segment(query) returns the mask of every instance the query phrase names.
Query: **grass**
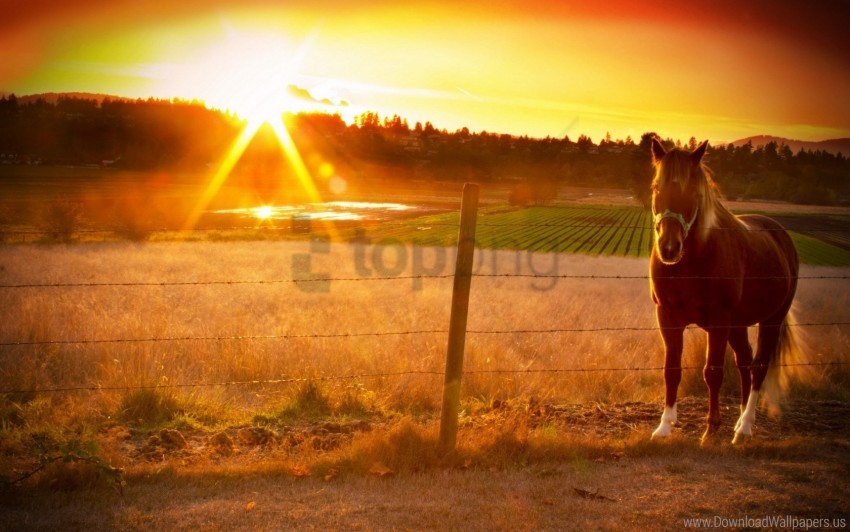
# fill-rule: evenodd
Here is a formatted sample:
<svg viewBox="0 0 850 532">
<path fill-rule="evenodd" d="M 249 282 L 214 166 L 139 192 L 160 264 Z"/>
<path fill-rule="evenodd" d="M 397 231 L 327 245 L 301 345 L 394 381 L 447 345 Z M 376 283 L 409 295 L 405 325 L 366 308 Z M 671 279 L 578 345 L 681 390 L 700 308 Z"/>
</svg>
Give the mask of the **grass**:
<svg viewBox="0 0 850 532">
<path fill-rule="evenodd" d="M 562 206 L 558 207 L 537 207 L 509 210 L 500 207 L 484 208 L 480 212 L 476 233 L 476 243 L 479 248 L 494 249 L 517 249 L 536 252 L 584 253 L 592 255 L 606 255 L 640 257 L 648 255 L 651 238 L 649 213 L 635 207 L 601 206 Z M 458 213 L 446 213 L 397 222 L 385 227 L 377 227 L 367 234 L 373 242 L 398 241 L 426 246 L 438 246 L 453 245 L 457 233 Z"/>
<path fill-rule="evenodd" d="M 727 445 L 736 410 L 737 371 L 727 362 L 724 387 L 723 443 L 700 449 L 706 391 L 699 368 L 684 372 L 680 427 L 669 443 L 649 442 L 663 392 L 661 372 L 605 369 L 659 367 L 664 359 L 655 331 L 469 334 L 457 452 L 439 453 L 436 447 L 446 333 L 414 333 L 447 329 L 451 278 L 376 280 L 386 276 L 451 274 L 458 216 L 453 212 L 368 226 L 356 246 L 352 229 L 329 247 L 289 239 L 285 231 L 211 229 L 187 236 L 156 228 L 179 226 L 203 186 L 197 176 L 183 176 L 163 193 L 158 175 L 132 175 L 107 169 L 0 169 L 0 241 L 18 242 L 15 232 L 42 228 L 54 233 L 38 245 L 11 244 L 0 247 L 0 284 L 131 282 L 151 285 L 0 289 L 0 343 L 60 340 L 176 338 L 170 341 L 0 346 L 0 389 L 18 392 L 0 395 L 0 481 L 43 468 L 11 490 L 0 484 L 0 518 L 7 528 L 379 528 L 560 529 L 681 528 L 684 518 L 753 515 L 846 518 L 848 451 L 843 409 L 831 404 L 850 399 L 850 372 L 846 365 L 820 367 L 791 393 L 806 400 L 778 422 L 760 418 L 755 441 L 741 449 Z M 476 274 L 645 276 L 650 239 L 648 213 L 630 206 L 564 205 L 513 210 L 499 204 L 504 198 L 488 197 L 479 211 Z M 655 326 L 647 281 L 481 276 L 474 278 L 468 328 L 473 331 Z M 797 312 L 802 322 L 846 321 L 850 286 L 845 280 L 801 280 Z M 850 253 L 811 234 L 792 233 L 809 276 L 847 275 Z M 804 327 L 810 361 L 850 363 L 848 327 Z M 348 278 L 322 287 L 313 282 L 163 286 L 158 283 L 289 279 L 294 276 Z M 698 368 L 703 365 L 704 334 L 688 331 L 684 366 Z M 52 386 L 94 388 L 67 393 L 32 393 Z M 126 490 L 119 497 L 113 466 L 123 468 Z M 349 333 L 398 331 L 412 334 L 345 337 Z M 166 436 L 178 432 L 186 447 L 169 447 Z M 244 196 L 245 190 L 225 190 L 221 197 Z M 185 337 L 233 337 L 219 340 L 178 340 Z M 838 413 L 824 422 L 824 411 L 834 408 Z"/>
<path fill-rule="evenodd" d="M 580 253 L 594 256 L 649 257 L 653 238 L 650 212 L 640 208 L 629 206 L 607 206 L 574 205 L 550 207 L 535 207 L 507 211 L 498 207 L 485 208 L 480 211 L 475 243 L 481 249 L 516 249 L 539 253 Z M 454 245 L 457 236 L 458 214 L 451 212 L 395 222 L 370 229 L 364 236 L 375 244 L 390 244 L 399 242 L 424 246 L 441 246 Z M 850 251 L 822 239 L 792 231 L 792 235 L 803 263 L 820 266 L 850 266 Z M 828 231 L 823 237 L 846 245 L 846 236 Z M 848 218 L 834 215 L 835 223 L 848 225 Z M 797 219 L 805 219 L 805 215 L 797 215 Z"/>
<path fill-rule="evenodd" d="M 667 446 L 647 441 L 663 392 L 661 371 L 614 371 L 618 368 L 654 368 L 663 364 L 662 344 L 654 331 L 487 334 L 483 331 L 611 327 L 654 327 L 654 316 L 646 279 L 474 277 L 469 317 L 467 342 L 461 425 L 456 454 L 437 454 L 436 441 L 446 334 L 420 331 L 447 330 L 452 278 L 377 280 L 376 255 L 388 270 L 404 255 L 400 278 L 443 261 L 449 273 L 451 250 L 402 246 L 379 248 L 342 243 L 312 249 L 309 242 L 262 241 L 6 245 L 0 260 L 0 284 L 57 283 L 152 283 L 144 286 L 89 286 L 4 289 L 0 294 L 0 342 L 173 338 L 167 341 L 3 346 L 0 350 L 0 389 L 19 391 L 0 400 L 0 473 L 7 479 L 38 466 L 41 455 L 60 457 L 71 448 L 96 449 L 95 461 L 53 462 L 22 488 L 25 498 L 0 504 L 10 523 L 49 527 L 56 523 L 124 528 L 160 526 L 196 527 L 211 522 L 263 528 L 304 524 L 441 527 L 470 518 L 477 526 L 564 525 L 563 515 L 586 513 L 596 524 L 678 522 L 678 513 L 707 513 L 717 505 L 676 507 L 667 493 L 706 492 L 713 466 L 725 471 L 721 486 L 748 485 L 759 510 L 781 510 L 789 499 L 772 494 L 770 483 L 792 483 L 808 504 L 830 489 L 845 490 L 845 477 L 826 467 L 811 440 L 780 438 L 741 451 L 697 448 L 697 435 L 678 436 Z M 477 252 L 477 273 L 645 275 L 645 259 L 484 249 Z M 801 280 L 797 315 L 805 322 L 837 322 L 850 305 L 850 285 L 840 280 Z M 850 338 L 845 327 L 806 327 L 812 360 L 848 362 Z M 796 395 L 818 399 L 847 399 L 848 366 L 825 367 Z M 303 283 L 160 285 L 164 282 L 254 281 L 289 279 L 307 254 L 311 275 L 339 277 L 320 292 Z M 697 405 L 687 431 L 700 432 L 706 393 L 699 368 L 686 372 L 681 396 Z M 704 335 L 687 332 L 685 366 L 698 368 L 703 365 Z M 106 465 L 125 468 L 125 499 L 112 499 Z M 651 403 L 646 412 L 611 415 L 606 404 Z M 184 449 L 163 448 L 162 431 L 179 431 L 189 443 Z M 723 396 L 734 406 L 738 380 L 729 366 Z M 29 388 L 96 387 L 69 393 L 33 394 Z M 846 275 L 846 269 L 806 267 L 803 275 Z M 614 498 L 616 503 L 581 498 L 572 487 Z M 564 404 L 589 405 L 576 415 L 544 407 Z M 57 490 L 67 494 L 49 504 L 50 512 L 33 511 Z M 742 510 L 736 499 L 724 498 L 719 507 L 733 513 Z M 846 449 L 826 450 L 834 463 L 846 463 Z M 248 446 L 243 431 L 261 436 L 264 445 Z M 646 498 L 670 502 L 666 508 L 646 506 Z M 282 492 L 306 503 L 298 506 L 277 497 Z M 777 461 L 792 462 L 778 473 L 767 466 Z M 359 251 L 372 278 L 356 268 Z M 345 336 L 362 333 L 410 332 L 383 336 Z M 828 498 L 811 508 L 836 508 Z M 732 415 L 728 409 L 723 423 L 731 431 Z M 334 502 L 318 504 L 317 491 Z M 454 500 L 439 489 L 459 491 Z M 672 459 L 678 468 L 664 470 Z"/>
<path fill-rule="evenodd" d="M 679 529 L 687 517 L 792 515 L 797 518 L 846 518 L 846 505 L 840 495 L 846 490 L 847 444 L 787 436 L 777 441 L 755 442 L 743 449 L 727 446 L 700 448 L 694 438 L 677 437 L 665 443 L 650 442 L 642 430 L 627 436 L 600 438 L 562 427 L 535 426 L 530 415 L 513 408 L 500 423 L 462 426 L 458 451 L 449 456 L 435 453 L 436 425 L 403 419 L 385 429 L 358 433 L 348 445 L 325 452 L 261 448 L 211 465 L 187 452 L 163 462 L 142 462 L 129 469 L 123 496 L 106 488 L 72 489 L 73 485 L 91 477 L 91 472 L 76 475 L 66 468 L 61 487 L 3 494 L 0 509 L 9 528 L 31 527 L 184 528 L 206 527 L 271 528 L 317 527 L 328 528 L 448 528 L 464 522 L 464 529 L 523 528 L 620 528 L 624 523 L 641 528 Z"/>
<path fill-rule="evenodd" d="M 3 389 L 165 386 L 176 396 L 263 409 L 291 401 L 294 384 L 253 384 L 249 381 L 365 375 L 327 382 L 329 405 L 366 403 L 375 408 L 426 410 L 439 403 L 446 334 L 447 324 L 452 278 L 376 280 L 373 247 L 363 256 L 374 277 L 356 271 L 357 246 L 341 244 L 311 254 L 309 243 L 261 242 L 253 243 L 128 243 L 57 246 L 9 246 L 0 263 L 0 282 L 8 284 L 47 283 L 154 283 L 150 285 L 3 289 L 1 338 L 5 343 L 69 340 L 175 340 L 79 344 L 11 345 L 1 348 L 0 379 Z M 501 399 L 516 397 L 578 401 L 657 400 L 661 387 L 661 372 L 605 370 L 661 366 L 663 357 L 645 279 L 593 279 L 506 277 L 476 277 L 473 281 L 467 339 L 465 393 L 472 398 Z M 476 273 L 645 276 L 645 260 L 479 250 Z M 842 309 L 850 307 L 848 284 L 839 280 L 801 280 L 798 317 L 808 323 L 843 321 Z M 310 256 L 310 274 L 351 280 L 330 282 L 323 293 L 309 283 L 228 284 L 159 286 L 161 282 L 263 281 L 291 278 L 299 256 Z M 844 360 L 848 341 L 844 328 L 809 328 L 819 361 Z M 116 399 L 127 404 L 112 406 L 125 415 L 145 419 L 162 417 L 156 410 L 175 411 L 175 407 L 144 403 L 144 390 L 137 397 Z M 686 366 L 702 366 L 703 333 L 688 332 Z M 413 248 L 399 246 L 383 253 L 385 267 L 393 258 L 406 257 L 401 277 L 415 272 Z M 615 332 L 487 333 L 491 331 L 601 328 L 625 328 Z M 418 259 L 432 266 L 445 250 L 421 247 Z M 691 393 L 702 392 L 700 371 L 692 371 L 695 385 L 683 385 Z M 803 275 L 833 275 L 844 270 L 808 269 Z M 222 387 L 210 384 L 236 381 L 244 384 Z M 391 333 L 381 336 L 346 336 L 363 333 Z M 96 397 L 120 395 L 101 391 Z"/>
<path fill-rule="evenodd" d="M 265 240 L 304 240 L 305 235 L 291 233 L 289 221 L 264 221 L 204 218 L 201 230 L 190 233 L 180 231 L 206 181 L 202 175 L 178 174 L 170 175 L 91 168 L 0 167 L 0 242 L 27 242 L 204 241 L 223 242 Z M 560 192 L 564 200 L 556 206 L 519 208 L 504 205 L 505 185 L 491 184 L 483 188 L 476 241 L 479 248 L 499 250 L 514 249 L 539 253 L 579 253 L 595 256 L 648 257 L 652 241 L 651 213 L 634 205 L 634 199 L 613 195 L 614 205 L 583 204 L 584 199 L 567 187 Z M 427 190 L 399 192 L 397 183 L 385 182 L 379 188 L 391 187 L 393 196 L 351 196 L 359 200 L 386 200 L 437 205 L 449 212 L 413 218 L 398 217 L 378 223 L 367 221 L 357 230 L 346 223 L 337 227 L 336 241 L 368 241 L 370 245 L 392 247 L 399 244 L 429 247 L 455 246 L 458 222 L 456 184 L 430 185 Z M 788 213 L 786 218 L 802 225 L 799 231 L 791 231 L 804 264 L 850 267 L 846 229 L 849 219 L 845 208 Z M 219 195 L 220 208 L 259 205 L 269 201 L 253 191 L 226 185 Z M 798 206 L 743 204 L 734 204 L 742 212 L 769 209 L 783 214 L 782 209 L 799 210 Z M 828 224 L 818 229 L 802 227 L 821 224 L 828 218 Z M 327 231 L 317 223 L 315 237 Z"/>
<path fill-rule="evenodd" d="M 819 266 L 845 266 L 850 265 L 850 251 L 827 243 L 814 237 L 802 234 L 791 232 L 791 236 L 794 242 L 803 263 Z"/>
</svg>

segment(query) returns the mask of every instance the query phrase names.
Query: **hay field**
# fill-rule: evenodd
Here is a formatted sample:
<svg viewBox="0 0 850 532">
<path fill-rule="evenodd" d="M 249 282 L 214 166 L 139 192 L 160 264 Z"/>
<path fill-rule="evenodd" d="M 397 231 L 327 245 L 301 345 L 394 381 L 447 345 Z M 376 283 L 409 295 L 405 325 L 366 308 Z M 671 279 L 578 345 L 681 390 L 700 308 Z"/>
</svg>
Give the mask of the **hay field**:
<svg viewBox="0 0 850 532">
<path fill-rule="evenodd" d="M 293 390 L 290 384 L 212 386 L 221 382 L 390 374 L 394 375 L 328 380 L 329 393 L 338 398 L 352 397 L 376 406 L 402 410 L 435 408 L 441 393 L 454 259 L 452 248 L 375 247 L 301 242 L 166 243 L 4 246 L 0 264 L 0 285 L 128 283 L 116 286 L 0 288 L 0 343 L 37 343 L 0 347 L 0 387 L 6 390 L 83 387 L 177 386 L 167 391 L 202 402 L 261 411 L 278 406 Z M 478 250 L 471 295 L 465 369 L 464 397 L 485 400 L 527 397 L 564 402 L 658 401 L 663 391 L 661 371 L 601 371 L 606 368 L 653 368 L 663 365 L 662 347 L 654 326 L 654 313 L 646 279 L 596 279 L 553 277 L 487 277 L 493 274 L 569 276 L 644 276 L 647 260 L 513 251 Z M 804 324 L 848 321 L 850 285 L 846 280 L 803 279 L 798 293 L 797 317 Z M 847 361 L 850 343 L 848 326 L 799 327 L 806 334 L 811 362 Z M 128 390 L 52 394 L 53 403 L 81 399 L 109 413 Z M 685 366 L 701 367 L 704 334 L 696 330 L 687 332 Z M 686 372 L 683 394 L 704 394 L 699 369 Z M 804 267 L 803 277 L 845 275 L 848 270 Z M 846 367 L 814 368 L 819 375 L 844 375 Z M 615 330 L 583 332 L 507 332 L 598 328 Z M 294 278 L 333 278 L 330 282 L 285 282 Z M 730 366 L 727 390 L 735 390 L 737 377 Z M 435 278 L 410 279 L 424 271 Z M 41 343 L 81 340 L 95 343 Z M 816 387 L 832 387 L 829 378 Z M 377 279 L 390 273 L 397 279 Z"/>
<path fill-rule="evenodd" d="M 461 422 L 456 453 L 438 453 L 437 432 L 451 293 L 452 249 L 266 241 L 5 245 L 0 260 L 0 389 L 0 468 L 0 518 L 11 528 L 286 528 L 315 525 L 336 528 L 451 528 L 464 521 L 471 528 L 616 528 L 626 522 L 641 527 L 677 527 L 689 518 L 753 514 L 846 518 L 847 441 L 846 422 L 850 333 L 847 326 L 804 327 L 811 361 L 843 364 L 815 367 L 781 421 L 760 418 L 755 441 L 741 448 L 728 445 L 737 407 L 737 374 L 727 363 L 722 441 L 709 449 L 697 447 L 706 406 L 702 374 L 704 335 L 687 331 L 684 375 L 679 426 L 669 442 L 649 442 L 663 395 L 661 370 L 617 371 L 661 367 L 663 358 L 646 279 L 587 279 L 580 276 L 645 276 L 646 259 L 479 250 L 469 318 Z M 801 280 L 797 312 L 801 323 L 847 322 L 850 283 L 842 279 Z M 805 267 L 802 276 L 847 276 L 847 269 Z M 605 331 L 504 332 L 601 328 Z M 729 494 L 721 499 L 693 496 L 717 491 Z M 76 391 L 33 393 L 50 388 L 84 388 Z M 78 285 L 8 288 L 31 284 Z"/>
</svg>

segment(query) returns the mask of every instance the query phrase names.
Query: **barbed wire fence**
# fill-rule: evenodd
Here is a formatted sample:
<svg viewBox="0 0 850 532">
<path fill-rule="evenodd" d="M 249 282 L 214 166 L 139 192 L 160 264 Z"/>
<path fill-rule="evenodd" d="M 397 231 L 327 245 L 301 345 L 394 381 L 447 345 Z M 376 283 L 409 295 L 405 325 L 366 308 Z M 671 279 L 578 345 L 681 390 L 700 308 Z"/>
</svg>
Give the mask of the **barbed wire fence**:
<svg viewBox="0 0 850 532">
<path fill-rule="evenodd" d="M 335 277 L 264 279 L 228 279 L 197 281 L 111 281 L 0 283 L 0 292 L 34 290 L 120 288 L 270 285 L 339 282 L 380 282 L 406 280 L 429 280 L 453 279 L 455 274 L 401 275 L 382 277 Z M 0 342 L 0 350 L 16 347 L 41 347 L 62 345 L 125 344 L 144 344 L 172 342 L 242 342 L 272 340 L 296 340 L 392 337 L 450 333 L 448 328 L 392 331 L 357 331 L 337 333 L 309 334 L 172 336 L 136 338 L 63 338 L 43 340 L 9 340 Z M 284 384 L 314 381 L 340 381 L 370 378 L 387 378 L 416 375 L 442 377 L 445 372 L 433 370 L 396 371 L 239 380 L 228 380 L 124 386 L 85 385 L 0 389 L 1 395 L 24 394 L 50 394 L 89 391 L 127 391 L 162 388 L 167 389 Z M 659 326 L 614 326 L 530 329 L 465 330 L 468 335 L 549 335 L 575 333 L 608 333 L 658 331 Z M 486 374 L 501 375 L 625 372 L 656 372 L 664 370 L 663 366 L 639 367 L 545 368 L 508 368 L 463 370 L 466 375 Z M 516 273 L 473 273 L 472 277 L 489 278 L 573 279 L 582 280 L 649 280 L 649 275 L 543 274 Z M 622 229 L 647 229 L 644 225 L 605 223 L 479 223 L 478 227 L 587 229 L 603 227 Z M 192 231 L 252 230 L 257 231 L 289 231 L 287 227 L 234 226 L 196 229 Z M 8 243 L 10 235 L 25 240 L 38 235 L 56 235 L 57 231 L 47 230 L 2 231 Z M 804 328 L 849 326 L 850 321 L 836 321 L 794 323 L 789 326 Z M 850 362 L 832 361 L 781 364 L 786 367 L 801 366 L 844 366 Z M 799 280 L 849 280 L 850 275 L 800 275 Z M 77 229 L 72 233 L 111 235 L 122 234 L 121 229 Z M 458 224 L 429 222 L 428 226 L 458 228 Z M 728 277 L 696 276 L 689 279 L 716 280 Z M 829 228 L 825 233 L 850 232 L 850 229 Z M 680 370 L 703 370 L 704 366 L 681 366 Z M 380 225 L 410 225 L 405 222 L 390 221 Z M 777 277 L 764 276 L 753 278 L 767 280 Z"/>
</svg>

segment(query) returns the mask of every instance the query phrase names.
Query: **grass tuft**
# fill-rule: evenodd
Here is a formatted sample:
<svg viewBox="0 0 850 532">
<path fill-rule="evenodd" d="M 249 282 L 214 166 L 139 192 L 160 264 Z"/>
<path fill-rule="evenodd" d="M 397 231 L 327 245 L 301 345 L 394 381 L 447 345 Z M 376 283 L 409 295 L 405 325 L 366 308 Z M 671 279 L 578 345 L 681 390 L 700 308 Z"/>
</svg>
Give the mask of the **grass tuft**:
<svg viewBox="0 0 850 532">
<path fill-rule="evenodd" d="M 153 388 L 146 388 L 133 391 L 123 396 L 120 403 L 118 414 L 119 419 L 129 424 L 146 425 L 158 425 L 170 421 L 183 412 L 176 399 L 171 395 L 161 390 Z"/>
<path fill-rule="evenodd" d="M 333 410 L 331 402 L 328 396 L 315 381 L 310 380 L 305 382 L 298 386 L 291 398 L 277 416 L 284 421 L 299 419 L 319 419 L 329 416 Z"/>
</svg>

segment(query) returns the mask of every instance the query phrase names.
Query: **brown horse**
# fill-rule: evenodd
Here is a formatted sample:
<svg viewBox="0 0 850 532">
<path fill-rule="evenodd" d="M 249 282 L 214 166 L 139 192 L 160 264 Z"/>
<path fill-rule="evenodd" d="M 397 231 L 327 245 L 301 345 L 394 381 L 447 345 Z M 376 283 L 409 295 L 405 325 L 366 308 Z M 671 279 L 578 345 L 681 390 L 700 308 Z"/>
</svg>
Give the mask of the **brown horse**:
<svg viewBox="0 0 850 532">
<path fill-rule="evenodd" d="M 780 356 L 792 355 L 796 349 L 788 324 L 788 317 L 796 289 L 799 263 L 795 246 L 787 233 L 775 220 L 759 215 L 735 216 L 721 204 L 718 190 L 702 160 L 708 142 L 703 143 L 691 153 L 680 149 L 667 150 L 654 138 L 652 151 L 656 174 L 652 187 L 652 204 L 656 236 L 650 259 L 651 294 L 656 306 L 657 320 L 665 348 L 665 369 L 666 401 L 660 424 L 653 433 L 652 438 L 667 437 L 676 418 L 677 391 L 680 383 L 684 328 L 693 323 L 708 332 L 707 359 L 703 375 L 709 391 L 709 409 L 703 443 L 715 433 L 721 424 L 718 397 L 723 377 L 723 367 L 727 343 L 733 348 L 741 380 L 741 414 L 736 426 L 733 444 L 751 435 L 759 396 L 766 379 L 773 380 L 781 369 Z M 748 337 L 748 326 L 759 324 L 757 348 L 754 360 Z"/>
</svg>

